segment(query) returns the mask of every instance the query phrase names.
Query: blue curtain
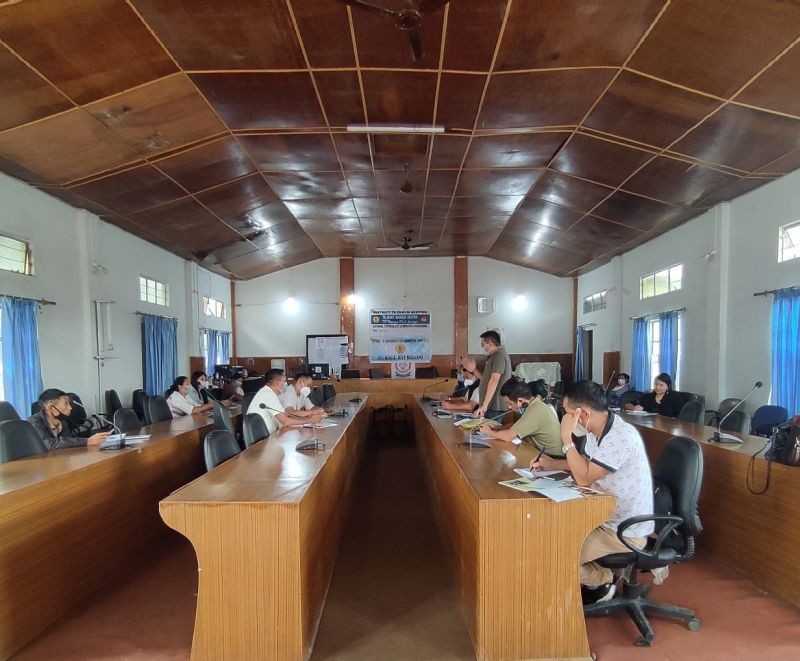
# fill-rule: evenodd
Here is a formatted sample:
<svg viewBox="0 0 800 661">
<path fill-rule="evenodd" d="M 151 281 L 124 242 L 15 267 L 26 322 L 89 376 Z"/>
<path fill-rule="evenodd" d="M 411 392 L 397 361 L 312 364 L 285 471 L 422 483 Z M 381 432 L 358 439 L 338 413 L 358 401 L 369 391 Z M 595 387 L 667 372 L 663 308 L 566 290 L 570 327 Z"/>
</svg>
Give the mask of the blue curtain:
<svg viewBox="0 0 800 661">
<path fill-rule="evenodd" d="M 43 390 L 38 339 L 37 302 L 32 300 L 2 297 L 2 358 L 4 395 L 6 400 L 13 404 L 22 419 L 28 418 L 32 404 Z"/>
<path fill-rule="evenodd" d="M 648 323 L 646 317 L 641 317 L 633 319 L 633 339 L 631 373 L 631 383 L 634 389 L 644 391 L 651 387 L 651 378 L 650 359 L 652 340 L 650 336 Z"/>
<path fill-rule="evenodd" d="M 177 320 L 151 315 L 145 315 L 143 319 L 144 339 L 144 372 L 145 390 L 150 395 L 163 395 L 178 375 L 177 334 Z"/>
<path fill-rule="evenodd" d="M 800 413 L 800 290 L 777 291 L 773 304 L 772 320 L 772 404 L 784 407 L 788 410 L 790 417 Z"/>
<path fill-rule="evenodd" d="M 218 341 L 218 345 L 217 354 L 221 364 L 228 364 L 230 361 L 230 339 L 231 333 L 229 332 L 217 331 Z"/>
<path fill-rule="evenodd" d="M 659 314 L 661 336 L 659 362 L 661 371 L 669 374 L 672 378 L 674 383 L 677 374 L 678 360 L 678 334 L 679 312 L 673 311 Z"/>
<path fill-rule="evenodd" d="M 573 371 L 573 376 L 575 381 L 583 381 L 586 377 L 585 362 L 586 364 L 586 345 L 584 342 L 585 336 L 583 332 L 583 328 L 579 327 L 575 329 L 575 368 Z"/>
<path fill-rule="evenodd" d="M 208 329 L 205 330 L 206 338 L 207 353 L 206 358 L 206 375 L 213 375 L 215 372 L 215 368 L 217 364 L 224 364 L 217 359 L 217 331 Z"/>
</svg>

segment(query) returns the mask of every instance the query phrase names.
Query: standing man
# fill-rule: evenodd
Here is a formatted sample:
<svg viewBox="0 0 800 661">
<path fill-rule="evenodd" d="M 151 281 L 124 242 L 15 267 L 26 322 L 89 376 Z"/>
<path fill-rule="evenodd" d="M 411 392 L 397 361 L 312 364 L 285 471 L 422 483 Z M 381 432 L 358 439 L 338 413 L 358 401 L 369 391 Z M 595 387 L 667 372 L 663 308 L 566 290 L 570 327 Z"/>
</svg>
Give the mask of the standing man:
<svg viewBox="0 0 800 661">
<path fill-rule="evenodd" d="M 66 421 L 72 410 L 70 398 L 64 391 L 57 389 L 47 389 L 40 394 L 38 401 L 41 410 L 30 417 L 29 421 L 49 450 L 67 448 L 99 445 L 106 440 L 110 432 L 100 432 L 86 438 L 72 436 L 67 426 Z"/>
<path fill-rule="evenodd" d="M 479 395 L 480 403 L 474 414 L 476 418 L 483 417 L 500 420 L 508 409 L 500 393 L 501 385 L 511 377 L 511 360 L 502 346 L 499 334 L 492 329 L 481 334 L 481 348 L 487 357 L 479 388 Z"/>
<path fill-rule="evenodd" d="M 615 594 L 615 581 L 611 570 L 593 562 L 608 554 L 630 551 L 617 538 L 618 525 L 628 518 L 653 515 L 653 492 L 651 470 L 642 439 L 634 427 L 607 409 L 607 401 L 602 387 L 590 381 L 579 381 L 568 386 L 564 393 L 563 404 L 565 413 L 561 423 L 561 435 L 566 460 L 558 460 L 543 456 L 530 463 L 532 469 L 553 470 L 569 470 L 575 482 L 582 487 L 592 485 L 616 497 L 616 507 L 610 518 L 587 536 L 581 551 L 580 579 L 584 604 L 610 600 Z M 628 527 L 624 532 L 625 539 L 634 547 L 644 548 L 648 535 L 654 531 L 654 521 L 644 521 Z M 583 454 L 578 452 L 572 440 L 573 434 L 587 436 Z"/>
</svg>

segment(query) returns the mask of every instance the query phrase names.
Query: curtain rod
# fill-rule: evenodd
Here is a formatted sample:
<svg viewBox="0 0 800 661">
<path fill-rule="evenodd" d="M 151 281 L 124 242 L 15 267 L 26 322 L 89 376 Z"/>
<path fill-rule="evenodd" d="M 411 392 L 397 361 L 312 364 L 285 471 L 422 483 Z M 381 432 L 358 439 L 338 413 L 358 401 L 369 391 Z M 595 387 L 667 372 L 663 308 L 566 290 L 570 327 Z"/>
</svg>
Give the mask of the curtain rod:
<svg viewBox="0 0 800 661">
<path fill-rule="evenodd" d="M 651 314 L 629 317 L 629 321 L 630 320 L 653 317 L 655 316 L 659 316 L 660 314 L 664 314 L 672 312 L 682 312 L 686 311 L 686 307 L 660 312 L 652 313 Z"/>
<path fill-rule="evenodd" d="M 176 320 L 179 318 L 172 316 L 161 315 L 149 313 L 145 313 L 140 311 L 136 311 L 135 314 L 141 316 L 149 316 L 167 319 Z"/>
<path fill-rule="evenodd" d="M 220 333 L 224 333 L 231 334 L 232 331 L 222 330 L 199 326 L 199 330 L 204 331 L 215 331 Z"/>
<path fill-rule="evenodd" d="M 765 296 L 782 292 L 787 291 L 792 291 L 800 289 L 800 286 L 792 286 L 784 288 L 769 290 L 765 290 L 760 292 L 756 292 L 752 295 L 755 297 L 760 296 Z"/>
<path fill-rule="evenodd" d="M 56 305 L 56 302 L 47 300 L 42 298 L 43 299 L 36 299 L 25 297 L 14 296 L 6 294 L 0 294 L 0 296 L 3 296 L 7 298 L 18 300 L 33 301 L 41 305 Z"/>
<path fill-rule="evenodd" d="M 584 328 L 593 327 L 597 325 L 596 323 L 591 323 L 587 324 L 582 324 L 577 326 L 577 328 Z"/>
</svg>

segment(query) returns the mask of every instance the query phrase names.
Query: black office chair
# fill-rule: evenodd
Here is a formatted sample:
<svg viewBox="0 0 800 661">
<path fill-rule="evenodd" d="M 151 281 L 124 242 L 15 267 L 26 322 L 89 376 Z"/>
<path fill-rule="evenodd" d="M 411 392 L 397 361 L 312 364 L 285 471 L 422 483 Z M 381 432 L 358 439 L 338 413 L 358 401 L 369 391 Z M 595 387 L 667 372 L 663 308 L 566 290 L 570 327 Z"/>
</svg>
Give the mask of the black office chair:
<svg viewBox="0 0 800 661">
<path fill-rule="evenodd" d="M 149 424 L 154 424 L 160 422 L 171 420 L 173 416 L 165 398 L 159 395 L 148 397 L 148 408 L 150 421 Z"/>
<path fill-rule="evenodd" d="M 705 411 L 703 403 L 697 400 L 687 401 L 681 409 L 677 417 L 680 420 L 701 424 L 703 423 Z"/>
<path fill-rule="evenodd" d="M 315 406 L 322 406 L 324 400 L 322 390 L 317 386 L 313 386 L 308 397 L 310 402 Z"/>
<path fill-rule="evenodd" d="M 113 423 L 122 433 L 126 433 L 138 430 L 143 426 L 138 416 L 133 409 L 127 408 L 120 408 L 113 414 Z"/>
<path fill-rule="evenodd" d="M 146 391 L 142 389 L 137 389 L 133 391 L 132 398 L 132 408 L 144 425 L 150 424 L 148 406 L 147 401 L 148 397 Z"/>
<path fill-rule="evenodd" d="M 343 369 L 341 375 L 341 379 L 356 379 L 361 378 L 360 370 L 354 369 Z"/>
<path fill-rule="evenodd" d="M 206 470 L 209 471 L 231 458 L 239 454 L 241 450 L 235 437 L 232 433 L 222 430 L 216 430 L 207 434 L 203 442 L 203 448 Z"/>
<path fill-rule="evenodd" d="M 69 415 L 66 419 L 67 426 L 72 436 L 86 438 L 94 434 L 97 430 L 92 419 L 90 419 L 79 395 L 73 392 L 67 392 L 71 405 L 71 411 Z M 97 419 L 98 426 L 102 427 L 104 423 Z"/>
<path fill-rule="evenodd" d="M 4 401 L 0 401 L 0 422 L 8 420 L 19 420 L 20 418 L 14 406 L 10 402 Z"/>
<path fill-rule="evenodd" d="M 416 369 L 415 373 L 415 377 L 420 379 L 425 378 L 438 378 L 438 371 L 436 366 L 424 366 Z"/>
<path fill-rule="evenodd" d="M 630 403 L 634 403 L 640 400 L 644 393 L 640 391 L 630 390 L 622 395 L 619 400 L 619 408 L 623 409 L 625 405 Z"/>
<path fill-rule="evenodd" d="M 13 419 L 0 422 L 0 464 L 23 458 L 46 453 L 47 447 L 34 428 L 27 420 Z"/>
<path fill-rule="evenodd" d="M 719 427 L 721 431 L 736 432 L 747 434 L 749 433 L 751 424 L 749 415 L 743 409 L 738 409 L 729 414 Z"/>
<path fill-rule="evenodd" d="M 700 621 L 692 609 L 656 602 L 648 598 L 649 585 L 638 583 L 638 573 L 685 562 L 693 557 L 695 552 L 695 536 L 703 530 L 697 510 L 703 475 L 703 454 L 698 442 L 685 437 L 673 437 L 662 451 L 653 473 L 655 514 L 629 518 L 620 524 L 617 533 L 619 539 L 631 551 L 607 555 L 596 561 L 602 566 L 620 571 L 630 568 L 630 576 L 624 580 L 622 594 L 607 601 L 584 606 L 584 615 L 605 615 L 623 608 L 627 610 L 642 635 L 634 642 L 638 646 L 650 646 L 654 637 L 654 632 L 645 613 L 682 618 L 690 630 L 695 631 L 700 628 Z M 657 536 L 651 538 L 642 550 L 628 544 L 622 534 L 630 525 L 649 520 L 655 521 Z"/>
<path fill-rule="evenodd" d="M 336 391 L 335 387 L 331 384 L 324 384 L 322 388 L 322 398 L 324 403 L 336 397 Z"/>
<path fill-rule="evenodd" d="M 764 405 L 757 408 L 753 415 L 751 423 L 751 433 L 755 435 L 766 437 L 770 437 L 773 428 L 787 421 L 789 417 L 787 409 L 781 406 L 769 405 Z"/>
<path fill-rule="evenodd" d="M 370 368 L 369 373 L 370 379 L 381 379 L 385 378 L 385 374 L 382 368 Z"/>
<path fill-rule="evenodd" d="M 239 403 L 241 408 L 241 414 L 246 415 L 250 405 L 252 401 L 257 393 L 257 391 L 253 391 L 251 392 L 246 392 L 242 399 Z"/>
<path fill-rule="evenodd" d="M 214 429 L 220 431 L 227 431 L 235 436 L 235 428 L 233 422 L 229 413 L 223 404 L 218 400 L 212 400 L 213 410 Z"/>
<path fill-rule="evenodd" d="M 706 424 L 712 426 L 718 425 L 720 420 L 738 404 L 742 401 L 740 398 L 728 398 L 721 401 L 717 410 L 706 410 Z"/>
<path fill-rule="evenodd" d="M 244 416 L 243 425 L 243 435 L 245 447 L 250 447 L 256 443 L 269 438 L 269 432 L 266 423 L 261 415 L 257 413 L 251 413 Z"/>
<path fill-rule="evenodd" d="M 106 414 L 109 418 L 113 418 L 114 414 L 119 410 L 123 408 L 121 401 L 118 394 L 114 388 L 106 391 Z"/>
</svg>

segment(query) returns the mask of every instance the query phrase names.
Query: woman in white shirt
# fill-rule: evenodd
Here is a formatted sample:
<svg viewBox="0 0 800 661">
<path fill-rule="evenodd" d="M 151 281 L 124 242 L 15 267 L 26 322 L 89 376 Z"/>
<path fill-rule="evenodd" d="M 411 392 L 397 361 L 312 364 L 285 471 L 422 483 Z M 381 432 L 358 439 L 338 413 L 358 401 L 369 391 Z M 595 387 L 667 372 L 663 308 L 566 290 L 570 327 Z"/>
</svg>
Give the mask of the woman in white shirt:
<svg viewBox="0 0 800 661">
<path fill-rule="evenodd" d="M 188 377 L 184 376 L 179 376 L 175 380 L 172 386 L 167 392 L 167 403 L 172 413 L 173 418 L 200 413 L 213 407 L 212 403 L 197 405 L 190 400 L 188 396 L 190 385 Z"/>
</svg>

